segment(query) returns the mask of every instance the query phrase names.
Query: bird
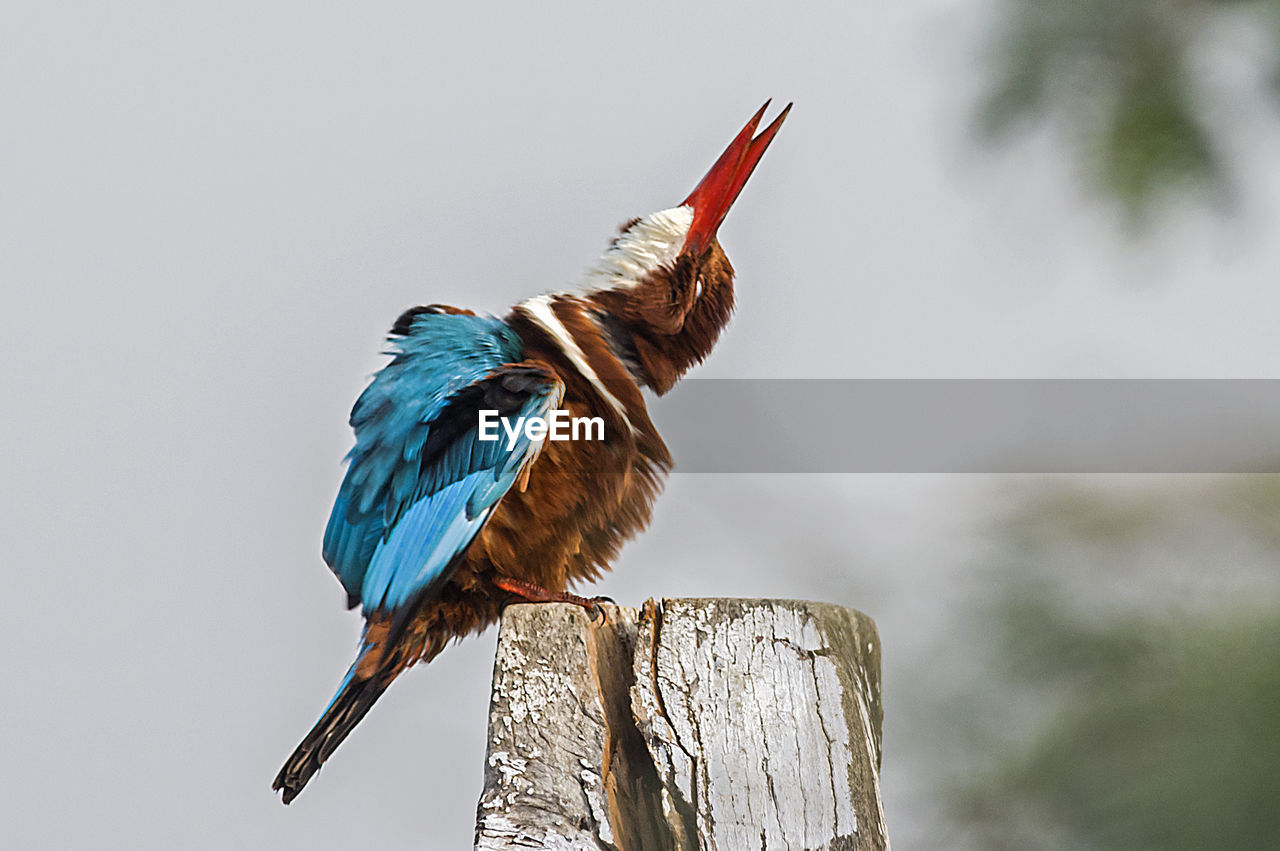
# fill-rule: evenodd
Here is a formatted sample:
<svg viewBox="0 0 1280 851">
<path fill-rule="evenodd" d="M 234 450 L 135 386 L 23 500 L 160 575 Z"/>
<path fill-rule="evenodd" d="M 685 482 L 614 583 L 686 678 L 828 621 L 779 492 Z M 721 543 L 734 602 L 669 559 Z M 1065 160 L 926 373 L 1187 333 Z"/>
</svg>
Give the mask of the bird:
<svg viewBox="0 0 1280 851">
<path fill-rule="evenodd" d="M 365 620 L 355 657 L 328 706 L 277 774 L 272 786 L 289 805 L 402 671 L 437 656 L 452 641 L 486 629 L 511 602 L 570 602 L 597 611 L 601 599 L 571 594 L 568 586 L 594 581 L 611 565 L 623 543 L 644 528 L 673 459 L 647 411 L 644 389 L 660 397 L 711 352 L 734 307 L 734 271 L 717 237 L 722 222 L 791 109 L 791 103 L 759 134 L 766 100 L 680 205 L 627 221 L 575 287 L 525 299 L 500 318 L 440 304 L 413 307 L 399 316 L 388 333 L 388 361 L 359 396 L 349 416 L 356 440 L 323 536 L 323 558 Z M 569 440 L 548 439 L 545 425 L 559 411 L 604 426 Z M 481 422 L 486 415 L 504 423 L 497 440 Z"/>
</svg>

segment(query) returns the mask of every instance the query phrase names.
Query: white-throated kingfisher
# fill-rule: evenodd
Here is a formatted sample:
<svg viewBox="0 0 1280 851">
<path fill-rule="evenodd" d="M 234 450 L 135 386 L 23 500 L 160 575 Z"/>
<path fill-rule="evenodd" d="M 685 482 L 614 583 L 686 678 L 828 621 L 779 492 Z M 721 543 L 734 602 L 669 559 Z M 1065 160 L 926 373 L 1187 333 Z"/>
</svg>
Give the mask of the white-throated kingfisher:
<svg viewBox="0 0 1280 851">
<path fill-rule="evenodd" d="M 645 526 L 672 458 L 647 413 L 643 387 L 661 395 L 711 351 L 734 306 L 734 272 L 716 237 L 720 225 L 791 108 L 755 135 L 768 102 L 749 121 L 689 196 L 680 205 L 629 221 L 577 287 L 521 301 L 502 320 L 443 305 L 416 307 L 401 315 L 390 330 L 391 361 L 376 374 L 350 413 L 356 441 L 324 535 L 322 555 L 366 620 L 356 659 L 319 720 L 286 762 L 272 785 L 289 804 L 402 670 L 435 657 L 451 640 L 486 628 L 512 600 L 592 602 L 567 592 L 569 584 L 598 579 L 624 542 Z M 603 439 L 551 441 L 523 432 L 496 440 L 481 439 L 481 411 L 514 421 L 549 416 L 557 409 L 604 421 Z"/>
</svg>

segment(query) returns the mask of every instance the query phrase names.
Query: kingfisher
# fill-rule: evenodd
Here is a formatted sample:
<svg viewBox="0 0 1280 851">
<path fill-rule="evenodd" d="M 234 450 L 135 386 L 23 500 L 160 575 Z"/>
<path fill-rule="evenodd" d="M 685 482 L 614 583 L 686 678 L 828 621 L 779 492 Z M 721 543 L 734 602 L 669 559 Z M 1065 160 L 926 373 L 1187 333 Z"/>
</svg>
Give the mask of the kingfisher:
<svg viewBox="0 0 1280 851">
<path fill-rule="evenodd" d="M 346 591 L 348 609 L 360 606 L 365 622 L 354 661 L 322 715 L 283 766 L 272 786 L 290 803 L 401 672 L 440 653 L 448 643 L 496 623 L 504 606 L 515 601 L 568 602 L 595 609 L 599 601 L 569 593 L 570 585 L 596 580 L 611 564 L 623 543 L 644 528 L 673 459 L 647 412 L 644 389 L 664 395 L 690 367 L 708 357 L 734 306 L 734 271 L 717 238 L 718 229 L 791 108 L 790 104 L 757 136 L 768 101 L 743 128 L 681 204 L 627 222 L 576 287 L 528 298 L 499 318 L 439 304 L 410 308 L 395 321 L 388 336 L 388 362 L 359 396 L 349 418 L 356 440 L 323 536 L 323 557 Z M 560 410 L 604 425 L 576 440 L 552 440 L 528 423 L 553 419 Z M 507 433 L 482 428 L 498 419 Z"/>
</svg>

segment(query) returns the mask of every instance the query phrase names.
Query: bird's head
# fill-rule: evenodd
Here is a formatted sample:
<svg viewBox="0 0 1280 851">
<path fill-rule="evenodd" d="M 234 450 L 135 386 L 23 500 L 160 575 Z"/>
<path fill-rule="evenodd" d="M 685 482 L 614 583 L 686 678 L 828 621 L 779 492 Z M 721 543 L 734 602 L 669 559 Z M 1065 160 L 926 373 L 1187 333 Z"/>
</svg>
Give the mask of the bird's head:
<svg viewBox="0 0 1280 851">
<path fill-rule="evenodd" d="M 583 295 L 591 302 L 616 354 L 626 363 L 638 381 L 660 393 L 665 393 L 688 368 L 707 357 L 732 312 L 734 271 L 718 241 L 717 230 L 788 113 L 790 103 L 759 136 L 754 133 L 768 105 L 768 101 L 744 127 L 686 199 L 677 206 L 628 222 L 584 280 Z"/>
</svg>

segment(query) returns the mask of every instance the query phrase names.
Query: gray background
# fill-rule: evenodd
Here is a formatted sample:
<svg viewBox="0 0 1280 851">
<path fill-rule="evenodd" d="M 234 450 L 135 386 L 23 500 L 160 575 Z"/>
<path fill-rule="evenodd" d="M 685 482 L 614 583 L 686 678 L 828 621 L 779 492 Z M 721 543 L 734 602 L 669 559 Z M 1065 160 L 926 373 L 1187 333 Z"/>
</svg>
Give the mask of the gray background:
<svg viewBox="0 0 1280 851">
<path fill-rule="evenodd" d="M 974 152 L 966 138 L 985 3 L 931 0 L 906 4 L 629 4 L 7 3 L 0 15 L 0 333 L 6 610 L 0 633 L 7 655 L 0 747 L 0 820 L 10 847 L 257 848 L 467 848 L 480 781 L 492 634 L 469 640 L 397 684 L 297 802 L 286 810 L 268 790 L 273 773 L 325 704 L 351 656 L 359 624 L 318 557 L 319 539 L 349 442 L 346 411 L 379 361 L 380 338 L 402 308 L 433 300 L 492 311 L 575 278 L 623 219 L 677 203 L 765 96 L 797 105 L 721 233 L 739 275 L 739 313 L 700 377 L 1266 377 L 1276 373 L 1280 248 L 1273 237 L 1280 169 L 1266 153 L 1276 138 L 1235 107 L 1231 155 L 1254 180 L 1230 229 L 1193 211 L 1174 210 L 1162 231 L 1137 250 L 1123 246 L 1106 211 L 1083 207 L 1050 131 L 996 158 Z M 925 847 L 939 807 L 912 741 L 907 691 L 932 677 L 924 647 L 981 544 L 974 526 L 986 485 L 976 477 L 674 476 L 646 536 L 629 547 L 599 591 L 632 605 L 651 595 L 808 596 L 859 606 L 879 620 L 886 648 L 885 803 L 897 847 Z M 1210 72 L 1236 75 L 1239 46 L 1224 32 Z"/>
</svg>

